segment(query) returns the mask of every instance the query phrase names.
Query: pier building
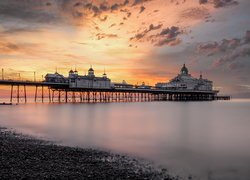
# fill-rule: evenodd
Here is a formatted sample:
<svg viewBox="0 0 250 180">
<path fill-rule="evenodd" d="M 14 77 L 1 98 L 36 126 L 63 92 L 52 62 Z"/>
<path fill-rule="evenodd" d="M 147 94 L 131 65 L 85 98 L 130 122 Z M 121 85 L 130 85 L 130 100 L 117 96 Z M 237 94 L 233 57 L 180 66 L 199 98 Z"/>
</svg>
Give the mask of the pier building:
<svg viewBox="0 0 250 180">
<path fill-rule="evenodd" d="M 67 78 L 66 78 L 62 75 L 57 72 L 57 71 L 53 74 L 46 74 L 45 79 L 46 82 L 59 83 L 66 83 L 67 82 Z"/>
<path fill-rule="evenodd" d="M 95 76 L 94 69 L 91 67 L 90 67 L 87 75 L 79 75 L 77 70 L 73 71 L 72 68 L 69 72 L 69 73 L 68 77 L 65 77 L 57 72 L 53 74 L 47 74 L 45 77 L 45 82 L 52 82 L 63 83 L 67 83 L 69 84 L 69 88 L 107 88 L 107 89 L 111 88 L 111 81 L 107 76 L 106 72 L 103 73 L 102 77 Z"/>
<path fill-rule="evenodd" d="M 132 84 L 128 84 L 124 79 L 121 83 L 117 82 L 112 83 L 112 87 L 117 88 L 132 88 L 135 86 Z"/>
<path fill-rule="evenodd" d="M 72 88 L 104 88 L 108 89 L 111 88 L 111 81 L 107 76 L 106 72 L 103 73 L 102 77 L 99 77 L 95 76 L 94 71 L 95 70 L 91 67 L 90 67 L 87 75 L 78 75 L 78 72 L 76 71 L 73 72 L 72 69 L 69 73 L 69 78 L 68 76 L 69 82 L 69 87 Z"/>
<path fill-rule="evenodd" d="M 204 79 L 201 73 L 199 78 L 192 77 L 191 73 L 190 75 L 189 72 L 189 71 L 185 64 L 184 64 L 180 71 L 180 73 L 175 77 L 168 82 L 158 83 L 154 86 L 159 89 L 180 90 L 189 90 L 208 91 L 212 91 L 213 89 L 213 82 L 207 79 Z"/>
</svg>

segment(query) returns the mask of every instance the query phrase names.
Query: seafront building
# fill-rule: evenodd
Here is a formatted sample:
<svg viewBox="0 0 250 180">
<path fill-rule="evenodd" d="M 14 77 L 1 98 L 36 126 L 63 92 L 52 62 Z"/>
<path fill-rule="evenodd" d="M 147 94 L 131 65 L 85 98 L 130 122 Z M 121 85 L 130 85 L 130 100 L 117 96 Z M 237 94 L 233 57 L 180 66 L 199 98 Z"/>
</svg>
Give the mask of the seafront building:
<svg viewBox="0 0 250 180">
<path fill-rule="evenodd" d="M 102 76 L 102 77 L 95 76 L 94 71 L 95 70 L 91 67 L 90 67 L 87 75 L 79 75 L 77 70 L 74 71 L 70 69 L 68 77 L 64 77 L 64 76 L 56 72 L 53 74 L 47 74 L 45 77 L 45 81 L 48 82 L 63 83 L 67 83 L 69 84 L 69 88 L 111 88 L 111 80 L 108 78 L 106 73 L 104 72 Z"/>
<path fill-rule="evenodd" d="M 45 82 L 58 83 L 66 83 L 68 81 L 67 78 L 66 78 L 62 75 L 57 72 L 57 71 L 53 74 L 46 74 L 45 78 Z"/>
<path fill-rule="evenodd" d="M 209 80 L 205 79 L 204 80 L 201 73 L 199 78 L 195 78 L 190 75 L 188 69 L 185 64 L 184 64 L 180 71 L 180 73 L 175 77 L 168 82 L 160 82 L 155 85 L 156 88 L 159 89 L 181 90 L 191 90 L 208 91 L 212 91 L 213 89 L 213 82 Z"/>
<path fill-rule="evenodd" d="M 69 82 L 69 87 L 72 88 L 110 88 L 111 86 L 111 80 L 108 78 L 106 73 L 104 72 L 102 76 L 103 77 L 99 77 L 95 76 L 93 67 L 89 68 L 88 73 L 87 75 L 83 75 L 82 77 L 80 74 L 79 76 L 77 71 L 70 70 L 69 73 L 69 78 L 68 76 Z"/>
</svg>

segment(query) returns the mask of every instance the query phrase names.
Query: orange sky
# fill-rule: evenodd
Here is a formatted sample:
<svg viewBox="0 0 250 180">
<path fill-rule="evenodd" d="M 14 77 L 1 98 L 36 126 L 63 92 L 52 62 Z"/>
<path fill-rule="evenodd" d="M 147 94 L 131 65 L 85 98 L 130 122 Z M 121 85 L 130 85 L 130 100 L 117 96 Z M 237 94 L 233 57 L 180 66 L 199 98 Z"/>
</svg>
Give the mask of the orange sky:
<svg viewBox="0 0 250 180">
<path fill-rule="evenodd" d="M 210 31 L 204 30 L 208 23 L 213 23 L 225 21 L 223 14 L 233 10 L 241 5 L 230 2 L 225 2 L 220 7 L 212 1 L 205 2 L 197 0 L 113 0 L 109 1 L 99 0 L 88 1 L 83 0 L 60 1 L 56 0 L 38 1 L 30 0 L 22 4 L 17 0 L 0 2 L 0 38 L 0 56 L 1 68 L 5 69 L 5 78 L 18 78 L 20 72 L 21 79 L 33 79 L 33 72 L 36 72 L 37 80 L 47 73 L 53 73 L 57 67 L 59 73 L 66 75 L 70 69 L 76 67 L 81 74 L 85 74 L 91 63 L 97 75 L 101 75 L 105 69 L 112 81 L 120 81 L 124 79 L 130 83 L 145 82 L 152 85 L 160 81 L 166 81 L 176 75 L 184 62 L 189 65 L 192 74 L 197 76 L 201 70 L 218 85 L 223 81 L 218 78 L 216 82 L 216 72 L 211 71 L 206 62 L 198 64 L 197 58 L 202 58 L 195 47 L 190 54 L 189 48 L 194 47 L 194 43 L 207 42 L 211 39 L 220 40 L 216 36 L 208 38 Z M 240 36 L 233 32 L 224 33 L 231 38 Z M 242 29 L 241 37 L 247 29 Z M 210 27 L 214 31 L 215 27 Z"/>
</svg>

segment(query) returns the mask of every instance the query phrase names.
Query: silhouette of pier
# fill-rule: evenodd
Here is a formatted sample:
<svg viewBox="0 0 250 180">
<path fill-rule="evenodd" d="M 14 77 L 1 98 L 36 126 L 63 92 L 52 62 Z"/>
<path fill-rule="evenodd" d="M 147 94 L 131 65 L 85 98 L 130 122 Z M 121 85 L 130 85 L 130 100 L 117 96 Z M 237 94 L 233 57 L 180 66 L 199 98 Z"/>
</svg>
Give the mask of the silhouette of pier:
<svg viewBox="0 0 250 180">
<path fill-rule="evenodd" d="M 27 103 L 27 87 L 34 87 L 35 89 L 33 102 L 48 102 L 52 103 L 56 102 L 61 103 L 66 103 L 73 102 L 71 103 L 96 102 L 132 102 L 155 101 L 201 101 L 224 100 L 228 100 L 231 98 L 229 96 L 225 96 L 221 97 L 217 95 L 219 91 L 215 90 L 209 91 L 187 90 L 178 90 L 158 89 L 154 88 L 148 89 L 143 89 L 134 87 L 128 88 L 117 87 L 107 88 L 70 88 L 68 83 L 37 82 L 33 81 L 27 81 L 5 80 L 0 80 L 0 85 L 10 86 L 10 102 L 21 103 Z"/>
</svg>

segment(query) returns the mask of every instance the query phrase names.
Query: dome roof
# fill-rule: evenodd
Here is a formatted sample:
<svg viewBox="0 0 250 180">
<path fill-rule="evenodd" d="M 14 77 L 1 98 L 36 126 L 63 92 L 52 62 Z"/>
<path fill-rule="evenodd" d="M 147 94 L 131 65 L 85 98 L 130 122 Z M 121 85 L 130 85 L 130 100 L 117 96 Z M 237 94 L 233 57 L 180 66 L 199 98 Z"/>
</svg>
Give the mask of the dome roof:
<svg viewBox="0 0 250 180">
<path fill-rule="evenodd" d="M 70 73 L 74 73 L 74 71 L 72 69 L 68 72 Z"/>
<path fill-rule="evenodd" d="M 181 73 L 184 74 L 188 74 L 188 70 L 186 66 L 185 67 L 185 63 L 181 69 Z"/>
<path fill-rule="evenodd" d="M 92 67 L 87 71 L 94 71 Z"/>
</svg>

